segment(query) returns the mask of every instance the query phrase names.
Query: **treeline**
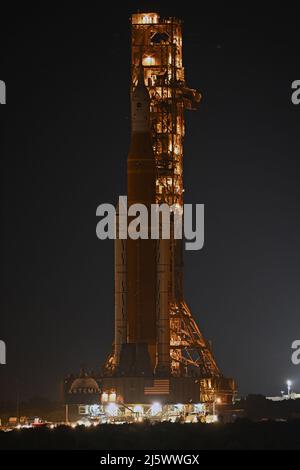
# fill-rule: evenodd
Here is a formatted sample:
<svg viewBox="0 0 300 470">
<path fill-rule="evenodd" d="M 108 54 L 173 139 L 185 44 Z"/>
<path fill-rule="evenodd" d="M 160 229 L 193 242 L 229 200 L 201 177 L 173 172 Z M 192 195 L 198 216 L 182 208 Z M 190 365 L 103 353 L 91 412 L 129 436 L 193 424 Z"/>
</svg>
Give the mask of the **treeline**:
<svg viewBox="0 0 300 470">
<path fill-rule="evenodd" d="M 172 449 L 181 450 L 206 450 L 220 449 L 233 450 L 248 449 L 255 450 L 266 449 L 275 450 L 279 449 L 300 450 L 300 421 L 286 422 L 262 422 L 256 423 L 245 420 L 240 420 L 233 424 L 180 424 L 162 423 L 153 425 L 149 424 L 133 424 L 120 426 L 105 424 L 97 427 L 87 428 L 80 426 L 74 429 L 63 426 L 53 430 L 47 429 L 31 429 L 4 433 L 0 431 L 0 449 L 5 450 L 71 450 L 75 449 L 82 450 L 102 450 L 109 451 L 126 449 L 130 450 L 168 450 Z"/>
</svg>

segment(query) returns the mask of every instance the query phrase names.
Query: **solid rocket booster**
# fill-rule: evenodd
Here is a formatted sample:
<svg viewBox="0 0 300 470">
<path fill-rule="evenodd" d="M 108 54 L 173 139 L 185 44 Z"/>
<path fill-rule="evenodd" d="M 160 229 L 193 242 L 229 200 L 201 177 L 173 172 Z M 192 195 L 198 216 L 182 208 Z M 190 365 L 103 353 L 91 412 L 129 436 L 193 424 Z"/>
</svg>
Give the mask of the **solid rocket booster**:
<svg viewBox="0 0 300 470">
<path fill-rule="evenodd" d="M 121 239 L 118 232 L 120 207 L 118 208 L 116 220 L 117 224 L 117 237 L 115 243 L 115 336 L 114 351 L 115 365 L 121 374 L 147 375 L 154 371 L 156 360 L 156 342 L 157 338 L 156 311 L 156 241 L 150 239 L 150 220 L 147 221 L 144 227 L 140 227 L 141 232 L 148 232 L 148 239 Z M 144 82 L 144 72 L 142 64 L 139 69 L 138 81 L 131 97 L 131 138 L 127 164 L 128 210 L 135 204 L 143 204 L 148 210 L 149 219 L 151 212 L 151 205 L 155 204 L 156 174 L 155 158 L 153 152 L 150 125 L 150 97 Z M 138 214 L 134 217 L 128 217 L 128 225 L 135 218 Z"/>
<path fill-rule="evenodd" d="M 155 373 L 158 375 L 168 375 L 170 372 L 170 328 L 169 305 L 170 279 L 170 240 L 160 238 L 157 243 L 157 356 Z"/>
<path fill-rule="evenodd" d="M 148 231 L 149 238 L 134 240 L 128 238 L 127 243 L 127 331 L 128 343 L 133 343 L 137 345 L 148 345 L 145 360 L 148 352 L 153 370 L 155 366 L 156 356 L 156 242 L 150 238 L 150 223 L 151 205 L 155 203 L 156 181 L 156 168 L 150 126 L 150 96 L 144 82 L 144 69 L 140 64 L 137 85 L 132 93 L 131 102 L 131 140 L 127 163 L 128 208 L 134 204 L 143 204 L 148 210 L 148 222 L 146 227 L 141 227 L 141 231 Z"/>
<path fill-rule="evenodd" d="M 144 82 L 144 72 L 142 64 L 139 69 L 138 82 L 132 94 L 131 101 L 131 140 L 127 163 L 128 209 L 135 204 L 143 204 L 148 210 L 148 219 L 144 226 L 140 226 L 140 231 L 147 233 L 148 239 L 130 239 L 124 240 L 124 234 L 119 233 L 119 216 L 120 208 L 118 207 L 116 219 L 117 225 L 117 238 L 115 242 L 115 339 L 114 350 L 115 364 L 119 372 L 127 374 L 144 375 L 155 373 L 159 375 L 169 374 L 170 368 L 170 323 L 169 319 L 170 251 L 170 240 L 151 240 L 151 205 L 156 203 L 156 167 L 150 127 L 150 97 Z M 130 223 L 136 216 L 128 218 L 130 233 Z M 163 228 L 160 222 L 160 232 Z"/>
<path fill-rule="evenodd" d="M 119 222 L 119 204 L 116 213 L 116 236 L 114 248 L 115 264 L 115 286 L 114 290 L 115 294 L 115 331 L 114 354 L 115 361 L 117 366 L 119 365 L 122 345 L 126 343 L 126 322 L 127 312 L 126 308 L 127 290 L 127 279 L 126 242 L 126 238 L 121 232 Z"/>
</svg>

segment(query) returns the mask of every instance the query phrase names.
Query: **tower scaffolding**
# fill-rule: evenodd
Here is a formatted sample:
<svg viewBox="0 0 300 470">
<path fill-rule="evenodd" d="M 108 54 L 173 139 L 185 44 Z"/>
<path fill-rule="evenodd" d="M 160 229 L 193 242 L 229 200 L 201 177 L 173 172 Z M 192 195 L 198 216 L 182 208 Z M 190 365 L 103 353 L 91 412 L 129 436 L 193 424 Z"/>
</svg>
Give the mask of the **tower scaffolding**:
<svg viewBox="0 0 300 470">
<path fill-rule="evenodd" d="M 236 394 L 236 386 L 233 379 L 224 377 L 217 366 L 211 347 L 202 334 L 184 298 L 183 279 L 183 241 L 175 237 L 175 216 L 172 212 L 183 214 L 184 206 L 183 163 L 183 146 L 185 131 L 185 110 L 198 110 L 201 100 L 201 93 L 187 86 L 182 61 L 182 22 L 174 17 L 161 19 L 157 13 L 137 13 L 131 17 L 131 136 L 127 162 L 127 190 L 128 204 L 142 203 L 148 208 L 154 203 L 172 206 L 170 228 L 170 237 L 159 236 L 157 240 L 127 238 L 127 228 L 119 224 L 122 214 L 122 205 L 116 207 L 115 274 L 115 338 L 112 350 L 99 376 L 82 374 L 78 377 L 70 377 L 65 380 L 66 404 L 89 405 L 97 405 L 105 419 L 111 422 L 118 419 L 130 422 L 145 417 L 155 420 L 174 419 L 201 419 L 205 420 L 209 413 L 216 418 L 216 404 L 223 405 L 231 404 Z M 160 232 L 165 228 L 166 222 L 163 217 L 159 222 Z M 153 228 L 152 222 L 147 222 L 145 229 Z"/>
<path fill-rule="evenodd" d="M 155 154 L 157 170 L 156 201 L 159 204 L 175 205 L 179 210 L 183 210 L 184 197 L 183 176 L 183 144 L 185 132 L 185 110 L 197 110 L 201 101 L 201 95 L 197 90 L 187 87 L 185 80 L 185 74 L 182 61 L 182 22 L 174 17 L 162 19 L 155 13 L 144 14 L 133 14 L 131 27 L 132 49 L 132 72 L 131 89 L 133 90 L 136 84 L 139 65 L 141 58 L 145 73 L 145 82 L 148 87 L 151 99 L 150 115 L 151 119 L 153 142 L 153 149 Z M 169 311 L 170 315 L 170 340 L 171 374 L 175 376 L 187 376 L 194 375 L 203 378 L 222 377 L 210 348 L 200 331 L 184 299 L 183 288 L 183 270 L 182 241 L 173 239 L 171 241 L 170 286 Z"/>
</svg>

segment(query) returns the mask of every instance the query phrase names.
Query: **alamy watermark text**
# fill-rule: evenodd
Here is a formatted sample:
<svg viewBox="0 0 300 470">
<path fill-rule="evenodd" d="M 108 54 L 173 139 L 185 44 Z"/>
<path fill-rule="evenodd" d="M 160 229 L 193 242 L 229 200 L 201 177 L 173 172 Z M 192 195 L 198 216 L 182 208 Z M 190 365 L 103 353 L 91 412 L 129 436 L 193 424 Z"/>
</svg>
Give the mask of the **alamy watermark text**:
<svg viewBox="0 0 300 470">
<path fill-rule="evenodd" d="M 292 84 L 292 91 L 293 89 L 291 100 L 292 102 L 295 106 L 300 105 L 300 80 L 295 80 Z"/>
<path fill-rule="evenodd" d="M 300 365 L 300 340 L 295 340 L 292 345 L 292 351 L 293 349 L 292 358 L 292 363 L 297 366 Z"/>
<path fill-rule="evenodd" d="M 4 341 L 0 340 L 0 365 L 6 365 L 6 345 Z"/>
<path fill-rule="evenodd" d="M 142 239 L 148 239 L 157 240 L 161 239 L 168 240 L 172 238 L 186 240 L 185 246 L 186 250 L 201 250 L 204 245 L 204 204 L 186 204 L 182 207 L 177 205 L 170 206 L 167 204 L 152 204 L 149 208 L 142 204 L 133 204 L 127 207 L 127 196 L 119 196 L 118 212 L 112 204 L 103 204 L 99 205 L 96 212 L 96 216 L 101 218 L 97 225 L 96 230 L 97 237 L 101 240 L 112 239 L 125 239 L 129 238 L 135 240 Z"/>
<path fill-rule="evenodd" d="M 0 104 L 6 104 L 6 86 L 4 81 L 0 80 Z"/>
</svg>

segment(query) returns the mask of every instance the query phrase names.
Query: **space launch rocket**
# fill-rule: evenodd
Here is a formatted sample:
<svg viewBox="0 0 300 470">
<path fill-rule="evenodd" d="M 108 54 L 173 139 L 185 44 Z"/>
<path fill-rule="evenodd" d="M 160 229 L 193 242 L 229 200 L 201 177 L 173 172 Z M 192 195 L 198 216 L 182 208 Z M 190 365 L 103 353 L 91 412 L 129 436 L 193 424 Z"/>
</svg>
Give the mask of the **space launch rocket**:
<svg viewBox="0 0 300 470">
<path fill-rule="evenodd" d="M 154 373 L 158 375 L 168 374 L 170 367 L 170 343 L 168 297 L 169 255 L 169 240 L 151 240 L 151 205 L 156 204 L 156 166 L 152 143 L 150 119 L 150 96 L 144 81 L 144 68 L 140 64 L 138 72 L 138 80 L 131 96 L 131 139 L 127 162 L 127 170 L 128 208 L 135 204 L 142 204 L 147 207 L 149 215 L 147 225 L 140 230 L 149 234 L 148 239 L 141 238 L 135 239 L 128 237 L 125 241 L 118 231 L 115 246 L 115 352 L 116 367 L 121 375 L 150 376 Z M 117 228 L 119 215 L 117 211 Z M 128 222 L 130 227 L 130 216 Z"/>
<path fill-rule="evenodd" d="M 217 365 L 209 343 L 205 339 L 185 299 L 183 284 L 183 240 L 178 235 L 176 216 L 183 214 L 184 204 L 183 165 L 184 158 L 185 110 L 197 110 L 201 101 L 201 94 L 195 89 L 187 87 L 182 58 L 182 20 L 172 17 L 162 18 L 155 12 L 133 14 L 131 20 L 131 136 L 127 162 L 127 197 L 120 197 L 115 220 L 114 270 L 115 322 L 113 349 L 106 358 L 101 376 L 101 399 L 97 392 L 96 401 L 100 398 L 104 413 L 108 412 L 107 404 L 116 404 L 118 416 L 123 416 L 125 420 L 146 417 L 157 404 L 163 407 L 181 403 L 190 414 L 192 405 L 202 403 L 215 404 L 217 395 L 221 403 L 231 403 L 236 393 L 236 386 L 233 379 L 224 377 Z M 81 376 L 65 381 L 67 403 L 90 403 L 90 396 L 77 393 L 76 380 L 83 381 Z M 163 417 L 171 409 L 163 408 Z M 136 404 L 142 412 L 134 412 Z"/>
</svg>

